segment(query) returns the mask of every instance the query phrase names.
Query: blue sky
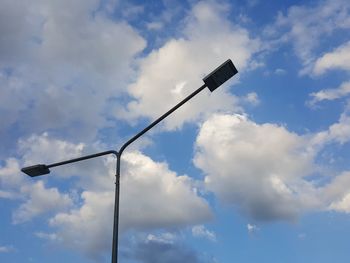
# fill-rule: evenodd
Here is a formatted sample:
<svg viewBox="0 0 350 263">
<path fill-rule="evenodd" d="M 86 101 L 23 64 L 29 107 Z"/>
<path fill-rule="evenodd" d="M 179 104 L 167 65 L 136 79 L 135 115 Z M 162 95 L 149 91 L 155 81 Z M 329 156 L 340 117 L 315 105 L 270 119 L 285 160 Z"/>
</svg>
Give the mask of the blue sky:
<svg viewBox="0 0 350 263">
<path fill-rule="evenodd" d="M 350 81 L 350 3 L 344 0 L 312 1 L 176 1 L 67 0 L 35 1 L 0 0 L 0 233 L 0 262 L 109 262 L 111 251 L 115 160 L 112 156 L 55 168 L 49 176 L 29 178 L 19 171 L 21 167 L 38 163 L 50 163 L 110 149 L 118 150 L 123 143 L 201 85 L 203 77 L 230 57 L 240 73 L 213 93 L 205 90 L 135 143 L 123 154 L 121 182 L 120 226 L 120 262 L 130 263 L 185 262 L 216 263 L 249 262 L 347 262 L 350 255 L 348 248 L 350 230 Z"/>
</svg>

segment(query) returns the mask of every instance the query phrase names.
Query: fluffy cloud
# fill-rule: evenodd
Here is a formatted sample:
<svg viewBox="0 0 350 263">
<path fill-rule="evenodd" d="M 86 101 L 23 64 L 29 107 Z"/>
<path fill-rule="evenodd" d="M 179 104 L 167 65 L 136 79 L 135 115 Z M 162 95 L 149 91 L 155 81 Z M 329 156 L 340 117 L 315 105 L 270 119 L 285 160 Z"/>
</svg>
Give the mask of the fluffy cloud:
<svg viewBox="0 0 350 263">
<path fill-rule="evenodd" d="M 153 51 L 140 62 L 140 74 L 136 82 L 129 87 L 129 93 L 135 99 L 128 104 L 127 111 L 123 113 L 125 118 L 133 119 L 142 116 L 154 119 L 174 105 L 187 95 L 203 84 L 202 78 L 227 59 L 231 58 L 239 71 L 243 71 L 249 67 L 255 67 L 251 56 L 262 48 L 259 41 L 250 37 L 248 31 L 229 22 L 227 12 L 228 6 L 203 1 L 194 5 L 190 14 L 186 19 L 186 25 L 183 31 L 183 38 L 171 39 L 158 49 Z M 225 89 L 218 89 L 212 95 L 207 91 L 203 92 L 164 122 L 167 129 L 174 129 L 182 126 L 186 122 L 197 120 L 201 114 L 207 114 L 215 110 L 228 110 L 237 107 L 236 98 Z"/>
<path fill-rule="evenodd" d="M 81 156 L 84 148 L 84 144 L 80 143 L 76 144 L 70 143 L 66 141 L 57 139 L 50 137 L 48 133 L 44 133 L 40 135 L 32 135 L 25 139 L 20 139 L 18 143 L 18 149 L 21 154 L 24 161 L 24 165 L 27 166 L 40 163 L 48 164 L 72 158 Z"/>
<path fill-rule="evenodd" d="M 324 192 L 329 205 L 327 209 L 335 211 L 340 212 L 350 213 L 350 193 L 349 189 L 350 185 L 350 172 L 349 171 L 345 172 L 344 172 L 335 178 L 332 183 L 325 187 Z"/>
<path fill-rule="evenodd" d="M 342 115 L 339 121 L 329 126 L 327 130 L 313 134 L 298 135 L 290 132 L 284 127 L 273 124 L 256 124 L 246 117 L 239 115 L 215 115 L 207 120 L 201 127 L 196 143 L 196 151 L 194 161 L 195 165 L 206 173 L 205 181 L 206 187 L 217 195 L 224 203 L 237 208 L 246 215 L 256 220 L 293 220 L 305 211 L 322 211 L 331 210 L 349 213 L 349 189 L 350 175 L 347 171 L 339 175 L 335 172 L 331 177 L 327 176 L 327 183 L 320 184 L 316 181 L 311 180 L 309 176 L 314 174 L 323 175 L 316 163 L 318 155 L 329 145 L 335 143 L 342 145 L 350 141 L 349 117 L 346 110 Z"/>
<path fill-rule="evenodd" d="M 68 213 L 59 213 L 50 219 L 50 225 L 58 230 L 54 235 L 55 237 L 54 241 L 62 242 L 67 248 L 78 250 L 88 256 L 98 261 L 101 258 L 102 252 L 106 251 L 111 248 L 112 233 L 111 229 L 112 223 L 112 215 L 114 204 L 113 192 L 83 192 L 81 196 L 83 204 L 81 207 L 72 210 Z"/>
<path fill-rule="evenodd" d="M 211 214 L 208 204 L 202 198 L 198 196 L 194 181 L 184 174 L 180 176 L 169 169 L 166 163 L 161 163 L 155 162 L 150 158 L 139 152 L 128 152 L 123 155 L 121 183 L 123 184 L 121 202 L 125 202 L 130 205 L 121 206 L 122 214 L 131 216 L 125 219 L 125 227 L 150 227 L 169 226 L 194 223 L 198 221 L 209 219 Z M 24 164 L 48 163 L 67 159 L 84 155 L 86 151 L 83 144 L 76 144 L 50 137 L 46 132 L 40 136 L 34 135 L 25 140 L 19 140 L 19 151 L 23 154 Z M 108 192 L 114 193 L 115 158 L 111 157 L 106 159 L 92 160 L 69 166 L 69 169 L 60 169 L 58 175 L 68 173 L 68 170 L 72 170 L 74 174 L 79 174 L 80 180 L 77 185 L 89 190 L 82 197 L 88 205 L 90 198 L 89 193 L 98 195 L 103 192 L 101 198 Z M 8 174 L 18 170 L 18 164 L 14 159 L 8 161 L 8 167 L 4 168 L 2 174 Z M 93 182 L 84 184 L 83 181 L 90 180 Z M 137 216 L 141 213 L 142 217 Z M 170 207 L 169 204 L 175 204 Z"/>
<path fill-rule="evenodd" d="M 337 30 L 345 30 L 350 28 L 350 5 L 348 1 L 344 0 L 326 0 L 306 5 L 293 6 L 288 9 L 287 14 L 279 13 L 279 14 L 274 25 L 268 28 L 265 33 L 278 37 L 278 42 L 292 41 L 296 55 L 300 58 L 304 66 L 302 73 L 311 73 L 314 65 L 316 53 L 315 53 L 320 44 L 325 38 L 329 37 Z"/>
<path fill-rule="evenodd" d="M 195 165 L 206 173 L 205 182 L 207 188 L 215 193 L 221 200 L 230 205 L 236 206 L 239 210 L 257 220 L 293 219 L 304 209 L 312 207 L 318 203 L 314 196 L 315 188 L 303 178 L 310 174 L 313 169 L 313 161 L 314 153 L 311 148 L 305 147 L 306 139 L 288 131 L 283 127 L 272 124 L 257 124 L 240 115 L 214 115 L 202 125 L 196 141 L 197 149 L 194 160 Z"/>
<path fill-rule="evenodd" d="M 179 176 L 174 172 L 169 170 L 166 163 L 158 163 L 153 161 L 148 157 L 136 152 L 125 154 L 125 161 L 124 176 L 122 176 L 122 198 L 121 213 L 127 216 L 122 219 L 122 224 L 126 227 L 145 227 L 150 228 L 178 226 L 194 223 L 207 220 L 211 218 L 211 213 L 208 205 L 206 201 L 197 195 L 197 191 L 192 180 L 186 175 Z"/>
<path fill-rule="evenodd" d="M 348 109 L 342 113 L 338 121 L 338 122 L 335 123 L 329 126 L 328 129 L 315 134 L 312 139 L 311 142 L 314 146 L 321 148 L 330 143 L 334 143 L 334 142 L 342 144 L 346 143 L 350 141 L 350 118 L 349 109 Z"/>
<path fill-rule="evenodd" d="M 114 204 L 114 190 L 115 158 L 109 157 L 78 163 L 62 168 L 52 169 L 52 173 L 57 180 L 61 180 L 63 175 L 65 181 L 70 182 L 69 195 L 61 192 L 55 188 L 47 188 L 42 181 L 33 181 L 20 173 L 20 163 L 28 164 L 53 162 L 83 155 L 88 149 L 82 144 L 76 144 L 52 137 L 47 133 L 40 135 L 33 135 L 26 139 L 19 140 L 18 146 L 23 159 L 9 158 L 0 169 L 0 193 L 2 198 L 14 198 L 22 202 L 13 214 L 13 223 L 18 224 L 30 220 L 37 216 L 42 215 L 48 216 L 52 231 L 48 233 L 38 231 L 37 237 L 61 244 L 69 248 L 74 248 L 99 262 L 103 257 L 103 253 L 110 250 L 111 233 Z M 180 227 L 204 222 L 213 218 L 207 201 L 197 193 L 196 182 L 185 175 L 178 175 L 169 169 L 166 163 L 156 162 L 139 152 L 125 152 L 122 163 L 120 217 L 121 233 L 133 229 L 139 230 Z M 74 178 L 70 177 L 74 173 Z"/>
<path fill-rule="evenodd" d="M 334 50 L 334 51 L 325 54 L 315 62 L 313 73 L 317 75 L 320 75 L 324 73 L 328 70 L 335 69 L 341 69 L 349 71 L 350 69 L 350 42 L 347 42 Z"/>
<path fill-rule="evenodd" d="M 13 217 L 13 221 L 15 224 L 22 223 L 31 219 L 36 216 L 49 212 L 53 211 L 55 212 L 66 209 L 72 205 L 72 201 L 68 195 L 59 193 L 58 189 L 54 188 L 45 188 L 42 181 L 38 181 L 38 182 L 32 185 L 25 186 L 21 188 L 21 191 L 24 196 L 27 196 L 27 200 L 14 212 Z"/>
<path fill-rule="evenodd" d="M 19 174 L 20 167 L 19 166 L 18 160 L 14 158 L 8 158 L 3 166 L 0 166 L 0 186 L 2 191 L 14 191 L 20 187 L 21 185 L 25 183 L 25 178 Z"/>
<path fill-rule="evenodd" d="M 25 175 L 20 172 L 20 161 L 14 158 L 8 158 L 5 162 L 4 166 L 0 166 L 0 197 L 10 199 L 23 201 L 22 203 L 13 213 L 12 218 L 12 222 L 16 224 L 25 222 L 37 216 L 49 213 L 50 212 L 54 213 L 70 207 L 73 203 L 69 195 L 60 193 L 57 188 L 46 188 L 42 181 L 33 182 L 27 179 Z"/>
<path fill-rule="evenodd" d="M 60 243 L 70 248 L 74 248 L 99 262 L 103 256 L 103 252 L 110 249 L 112 223 L 114 203 L 114 179 L 115 159 L 108 158 L 92 166 L 86 164 L 81 166 L 77 164 L 69 167 L 79 176 L 73 185 L 78 189 L 83 190 L 79 197 L 69 199 L 65 194 L 59 194 L 56 189 L 45 189 L 41 181 L 23 189 L 22 193 L 29 196 L 29 201 L 22 204 L 14 215 L 14 219 L 18 223 L 25 221 L 38 214 L 51 211 L 52 204 L 56 202 L 56 213 L 49 221 L 54 232 L 48 233 L 40 233 L 36 236 Z M 122 232 L 132 229 L 151 229 L 179 227 L 204 222 L 211 219 L 212 215 L 208 204 L 205 199 L 198 195 L 195 182 L 186 175 L 178 175 L 169 169 L 166 163 L 155 162 L 139 152 L 126 152 L 122 162 L 120 218 L 120 225 Z M 46 134 L 39 136 L 32 136 L 26 141 L 20 141 L 24 156 L 31 156 L 34 147 L 39 147 L 43 155 L 51 150 L 48 145 L 57 145 L 56 154 L 62 156 L 69 150 L 81 152 L 81 145 L 66 142 L 51 138 Z M 49 195 L 46 199 L 42 198 L 42 194 Z M 68 174 L 68 170 L 62 170 L 58 171 Z M 66 209 L 57 214 L 59 208 Z M 33 140 L 38 143 L 26 143 Z M 70 206 L 74 199 L 74 207 Z M 45 156 L 38 155 L 39 159 Z M 69 211 L 65 208 L 71 207 Z"/>
</svg>

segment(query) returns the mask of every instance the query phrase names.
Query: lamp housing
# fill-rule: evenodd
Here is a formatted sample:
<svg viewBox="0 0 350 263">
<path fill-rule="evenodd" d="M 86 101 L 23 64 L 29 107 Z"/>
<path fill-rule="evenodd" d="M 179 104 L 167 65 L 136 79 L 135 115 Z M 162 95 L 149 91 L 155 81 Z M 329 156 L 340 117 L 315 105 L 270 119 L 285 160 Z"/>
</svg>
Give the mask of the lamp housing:
<svg viewBox="0 0 350 263">
<path fill-rule="evenodd" d="M 49 174 L 50 172 L 49 168 L 46 165 L 42 164 L 39 164 L 31 166 L 22 168 L 21 171 L 28 175 L 29 176 L 34 177 L 42 175 Z"/>
<path fill-rule="evenodd" d="M 231 60 L 229 58 L 227 61 L 222 64 L 204 78 L 203 79 L 204 82 L 211 92 L 212 92 L 233 76 L 238 73 L 238 71 Z"/>
</svg>

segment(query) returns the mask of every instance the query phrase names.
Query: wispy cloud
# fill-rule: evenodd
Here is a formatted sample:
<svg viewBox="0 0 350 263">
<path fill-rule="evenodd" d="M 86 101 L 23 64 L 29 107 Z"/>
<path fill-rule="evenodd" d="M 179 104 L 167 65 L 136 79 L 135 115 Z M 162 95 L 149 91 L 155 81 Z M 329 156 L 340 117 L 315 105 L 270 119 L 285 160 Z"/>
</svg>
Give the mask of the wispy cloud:
<svg viewBox="0 0 350 263">
<path fill-rule="evenodd" d="M 192 234 L 194 237 L 205 238 L 211 241 L 216 241 L 216 234 L 212 231 L 208 230 L 204 225 L 197 225 L 193 227 L 192 228 Z"/>
</svg>

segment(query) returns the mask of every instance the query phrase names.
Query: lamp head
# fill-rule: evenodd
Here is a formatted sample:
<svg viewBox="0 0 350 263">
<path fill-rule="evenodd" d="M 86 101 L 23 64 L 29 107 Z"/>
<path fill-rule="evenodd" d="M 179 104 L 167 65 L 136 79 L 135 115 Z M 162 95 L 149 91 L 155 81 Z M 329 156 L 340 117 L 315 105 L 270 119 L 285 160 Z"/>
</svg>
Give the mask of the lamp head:
<svg viewBox="0 0 350 263">
<path fill-rule="evenodd" d="M 238 73 L 238 71 L 230 59 L 227 60 L 227 61 L 222 64 L 212 72 L 206 76 L 203 80 L 204 82 L 211 92 L 213 91 L 220 86 L 225 82 L 231 78 L 233 76 Z"/>
<path fill-rule="evenodd" d="M 49 174 L 50 172 L 49 168 L 46 165 L 42 164 L 37 164 L 39 165 L 35 165 L 27 167 L 22 168 L 21 171 L 28 175 L 32 177 L 34 177 L 42 175 Z"/>
</svg>

